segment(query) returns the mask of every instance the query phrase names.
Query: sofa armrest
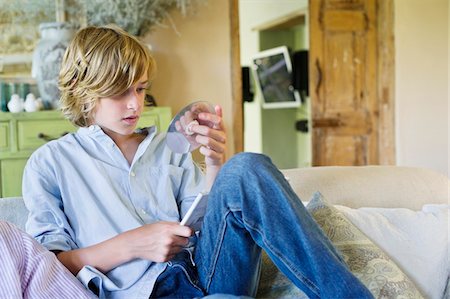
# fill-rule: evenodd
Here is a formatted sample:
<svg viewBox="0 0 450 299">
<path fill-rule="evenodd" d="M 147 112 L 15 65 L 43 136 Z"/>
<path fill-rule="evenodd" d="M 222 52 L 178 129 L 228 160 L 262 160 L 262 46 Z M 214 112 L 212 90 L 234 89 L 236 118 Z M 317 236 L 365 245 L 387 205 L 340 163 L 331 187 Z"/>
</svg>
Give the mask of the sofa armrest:
<svg viewBox="0 0 450 299">
<path fill-rule="evenodd" d="M 9 197 L 7 198 L 0 198 L 0 220 L 7 221 L 14 224 L 21 229 L 25 231 L 25 225 L 28 215 L 28 211 L 26 207 L 22 198 L 20 197 Z"/>
</svg>

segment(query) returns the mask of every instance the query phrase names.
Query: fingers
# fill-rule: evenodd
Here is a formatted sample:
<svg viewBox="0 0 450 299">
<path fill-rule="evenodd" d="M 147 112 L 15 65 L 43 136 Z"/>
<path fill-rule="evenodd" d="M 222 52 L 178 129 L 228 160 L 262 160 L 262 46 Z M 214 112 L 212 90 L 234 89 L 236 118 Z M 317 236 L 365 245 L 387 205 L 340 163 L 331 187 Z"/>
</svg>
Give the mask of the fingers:
<svg viewBox="0 0 450 299">
<path fill-rule="evenodd" d="M 216 105 L 215 108 L 216 115 L 219 115 L 217 116 L 222 117 L 222 107 L 218 105 Z"/>
<path fill-rule="evenodd" d="M 193 126 L 193 131 L 198 133 L 195 137 L 195 142 L 203 146 L 200 149 L 200 153 L 207 158 L 207 164 L 212 164 L 217 165 L 223 162 L 226 149 L 226 136 L 224 131 L 213 129 L 209 127 L 203 126 Z"/>
<path fill-rule="evenodd" d="M 192 125 L 194 121 L 190 121 L 192 122 L 186 124 L 186 119 L 183 115 L 179 120 L 175 122 L 175 127 L 177 131 L 185 136 L 185 137 L 188 141 L 193 147 L 197 147 L 198 145 L 195 140 L 194 131 L 192 131 L 192 129 L 193 125 L 190 126 L 191 123 Z"/>
<path fill-rule="evenodd" d="M 227 142 L 226 141 L 226 135 L 224 131 L 216 129 L 211 128 L 207 126 L 197 125 L 192 125 L 191 130 L 198 134 L 195 136 L 202 137 L 211 138 L 218 142 L 223 143 Z M 199 142 L 202 140 L 198 140 L 196 141 L 206 146 L 210 145 Z"/>
<path fill-rule="evenodd" d="M 208 161 L 211 161 L 207 164 L 214 165 L 220 165 L 222 162 L 224 154 L 224 151 L 222 151 L 222 153 L 212 150 L 209 148 L 202 146 L 199 150 L 201 154 L 208 158 Z"/>
<path fill-rule="evenodd" d="M 192 230 L 188 227 L 184 227 L 179 225 L 178 223 L 174 223 L 174 233 L 176 234 L 171 235 L 167 235 L 167 237 L 161 240 L 160 248 L 158 251 L 158 255 L 156 255 L 157 262 L 165 262 L 170 260 L 174 258 L 176 254 L 177 254 L 185 247 L 189 244 L 189 237 L 193 234 Z"/>
<path fill-rule="evenodd" d="M 199 125 L 193 125 L 191 129 L 200 136 L 205 136 L 211 138 L 220 143 L 226 143 L 226 136 L 223 123 L 222 115 L 222 111 L 221 107 L 217 105 L 215 109 L 216 114 L 208 113 L 203 112 L 198 114 L 198 119 Z M 211 147 L 211 144 L 207 143 L 206 139 L 202 138 L 203 142 L 196 140 L 202 145 Z"/>
<path fill-rule="evenodd" d="M 219 165 L 223 163 L 226 150 L 226 134 L 222 116 L 223 112 L 221 106 L 217 105 L 214 108 L 214 112 L 211 112 L 210 108 L 200 104 L 193 106 L 191 110 L 185 112 L 175 124 L 176 130 L 184 135 L 190 143 L 196 147 L 200 146 L 201 144 L 200 153 L 204 155 L 206 159 L 207 165 Z"/>
<path fill-rule="evenodd" d="M 223 131 L 224 129 L 222 118 L 222 109 L 219 105 L 215 105 L 215 114 L 207 111 L 206 108 L 201 111 L 199 107 L 195 107 L 195 112 L 190 111 L 186 111 L 175 124 L 176 129 L 179 131 L 184 131 L 186 127 L 193 124 L 194 121 L 196 125 L 192 126 L 192 131 L 201 134 L 205 134 L 205 128 L 201 131 L 193 130 L 194 127 L 207 127 Z"/>
<path fill-rule="evenodd" d="M 193 230 L 186 226 L 182 226 L 175 222 L 158 222 L 151 224 L 147 224 L 131 231 L 131 239 L 128 239 L 127 246 L 131 246 L 132 256 L 136 258 L 140 258 L 150 260 L 157 262 L 164 262 L 171 259 L 189 243 L 189 237 L 193 235 Z"/>
<path fill-rule="evenodd" d="M 187 238 L 192 236 L 194 232 L 193 231 L 190 227 L 186 226 L 179 225 L 179 223 L 174 223 L 170 222 L 170 228 L 171 232 L 174 236 Z"/>
<path fill-rule="evenodd" d="M 220 165 L 223 163 L 226 149 L 226 137 L 225 128 L 222 117 L 222 108 L 217 104 L 214 109 L 216 113 L 202 112 L 198 113 L 197 117 L 199 125 L 192 125 L 192 131 L 196 133 L 195 137 L 195 141 L 202 146 L 200 149 L 200 153 L 206 157 L 205 161 L 207 165 Z"/>
<path fill-rule="evenodd" d="M 180 121 L 183 127 L 184 127 L 195 119 L 195 115 L 190 111 L 186 111 L 180 118 Z"/>
<path fill-rule="evenodd" d="M 225 147 L 226 139 L 225 135 L 221 134 L 216 134 L 214 133 L 208 136 L 198 135 L 197 135 L 195 141 L 199 144 L 203 145 L 203 147 L 216 152 L 222 155 L 225 151 Z"/>
<path fill-rule="evenodd" d="M 189 243 L 189 238 L 183 237 L 172 236 L 172 237 L 166 239 L 162 242 L 161 246 L 162 250 L 160 250 L 166 254 L 164 255 L 170 255 L 178 253 L 179 251 Z"/>
<path fill-rule="evenodd" d="M 203 112 L 198 114 L 199 123 L 202 125 L 205 125 L 218 130 L 222 130 L 224 129 L 222 117 L 222 110 L 220 106 L 216 106 L 216 114 L 208 113 Z"/>
</svg>

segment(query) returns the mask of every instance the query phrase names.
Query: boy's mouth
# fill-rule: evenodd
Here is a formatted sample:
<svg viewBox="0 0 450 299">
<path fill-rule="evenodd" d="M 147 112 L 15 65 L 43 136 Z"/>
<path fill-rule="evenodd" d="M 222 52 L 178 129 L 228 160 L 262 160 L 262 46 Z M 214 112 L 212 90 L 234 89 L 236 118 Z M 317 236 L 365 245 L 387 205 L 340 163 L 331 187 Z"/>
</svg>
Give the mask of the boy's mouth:
<svg viewBox="0 0 450 299">
<path fill-rule="evenodd" d="M 123 121 L 129 124 L 133 124 L 137 122 L 139 118 L 137 115 L 131 115 L 133 116 L 128 116 L 123 118 Z"/>
</svg>

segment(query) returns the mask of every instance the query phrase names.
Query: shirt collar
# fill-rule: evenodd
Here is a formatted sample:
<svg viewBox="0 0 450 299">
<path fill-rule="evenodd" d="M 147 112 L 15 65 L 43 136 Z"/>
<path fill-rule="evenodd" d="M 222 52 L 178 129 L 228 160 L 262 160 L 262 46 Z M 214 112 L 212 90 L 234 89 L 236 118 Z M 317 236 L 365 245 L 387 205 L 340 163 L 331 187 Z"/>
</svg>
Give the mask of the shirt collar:
<svg viewBox="0 0 450 299">
<path fill-rule="evenodd" d="M 99 125 L 91 125 L 87 127 L 80 127 L 77 132 L 78 135 L 94 138 L 100 142 L 105 143 L 103 142 L 109 143 L 113 142 L 111 138 L 106 134 L 104 132 Z M 151 127 L 140 128 L 135 130 L 136 133 L 142 133 L 147 132 L 147 135 L 143 142 L 148 143 L 152 140 L 158 131 L 157 127 L 155 126 L 149 126 Z"/>
<path fill-rule="evenodd" d="M 100 126 L 95 124 L 96 125 L 91 125 L 87 127 L 80 127 L 77 132 L 82 135 L 93 135 L 102 134 L 106 135 L 103 131 Z M 142 133 L 146 131 L 148 135 L 154 135 L 158 131 L 156 126 L 151 126 L 149 127 L 139 128 L 134 131 L 137 133 Z"/>
</svg>

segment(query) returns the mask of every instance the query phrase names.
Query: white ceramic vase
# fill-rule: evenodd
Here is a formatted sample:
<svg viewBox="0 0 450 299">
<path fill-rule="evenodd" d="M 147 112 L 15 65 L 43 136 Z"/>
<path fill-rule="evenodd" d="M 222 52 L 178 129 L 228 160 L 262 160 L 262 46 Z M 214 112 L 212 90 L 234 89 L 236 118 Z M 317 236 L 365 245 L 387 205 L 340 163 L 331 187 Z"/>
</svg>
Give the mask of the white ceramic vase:
<svg viewBox="0 0 450 299">
<path fill-rule="evenodd" d="M 45 110 L 46 109 L 50 109 L 57 108 L 59 99 L 58 78 L 61 62 L 67 47 L 69 43 L 75 34 L 76 28 L 74 25 L 67 23 L 55 22 L 53 23 L 41 23 L 39 29 L 40 29 L 41 37 L 33 54 L 32 69 L 32 77 L 36 79 L 40 95 Z"/>
<path fill-rule="evenodd" d="M 17 94 L 13 94 L 11 97 L 11 98 L 7 105 L 8 109 L 11 113 L 15 113 L 22 112 L 24 108 L 24 100 Z"/>
<path fill-rule="evenodd" d="M 26 97 L 24 104 L 24 108 L 26 112 L 34 112 L 40 110 L 40 101 L 37 99 L 35 97 L 32 93 L 29 93 Z"/>
</svg>

